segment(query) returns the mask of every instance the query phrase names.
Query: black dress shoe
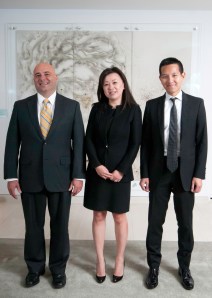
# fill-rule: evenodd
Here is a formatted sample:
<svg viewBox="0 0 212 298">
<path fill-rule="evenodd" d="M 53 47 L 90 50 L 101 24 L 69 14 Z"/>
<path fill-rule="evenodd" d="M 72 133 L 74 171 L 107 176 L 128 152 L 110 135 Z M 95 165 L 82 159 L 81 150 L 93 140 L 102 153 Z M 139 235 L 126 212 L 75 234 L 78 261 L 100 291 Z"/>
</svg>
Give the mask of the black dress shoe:
<svg viewBox="0 0 212 298">
<path fill-rule="evenodd" d="M 40 278 L 39 277 L 45 273 L 45 269 L 44 269 L 40 272 L 29 272 L 26 277 L 25 280 L 25 286 L 28 287 L 32 287 L 39 283 L 40 282 Z"/>
<path fill-rule="evenodd" d="M 106 275 L 104 276 L 97 276 L 96 274 L 96 281 L 99 283 L 103 283 L 105 280 L 106 279 Z"/>
<path fill-rule="evenodd" d="M 148 289 L 152 289 L 156 287 L 157 287 L 158 283 L 158 281 L 159 269 L 157 268 L 150 268 L 146 279 L 146 285 Z"/>
<path fill-rule="evenodd" d="M 59 289 L 65 286 L 66 282 L 66 275 L 64 274 L 54 274 L 52 275 L 53 281 L 52 279 L 52 284 L 54 288 Z"/>
<path fill-rule="evenodd" d="M 194 287 L 194 281 L 191 275 L 191 273 L 189 269 L 190 268 L 183 269 L 181 268 L 180 267 L 178 272 L 181 279 L 181 282 L 184 288 L 188 290 L 192 290 Z"/>
</svg>

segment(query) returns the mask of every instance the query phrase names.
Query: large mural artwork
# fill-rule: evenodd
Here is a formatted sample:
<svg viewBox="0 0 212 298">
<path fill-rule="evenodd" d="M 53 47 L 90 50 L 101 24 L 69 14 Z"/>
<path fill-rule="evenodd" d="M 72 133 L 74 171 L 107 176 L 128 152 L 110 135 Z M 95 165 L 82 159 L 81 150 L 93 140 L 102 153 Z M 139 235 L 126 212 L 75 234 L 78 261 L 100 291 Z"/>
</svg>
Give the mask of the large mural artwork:
<svg viewBox="0 0 212 298">
<path fill-rule="evenodd" d="M 88 117 L 92 103 L 97 101 L 96 94 L 99 76 L 102 70 L 113 65 L 121 68 L 127 77 L 134 96 L 143 111 L 147 100 L 160 95 L 164 92 L 158 78 L 158 67 L 160 62 L 163 58 L 172 56 L 180 59 L 184 64 L 187 74 L 187 79 L 185 87 L 186 91 L 191 91 L 192 80 L 191 76 L 193 37 L 193 31 L 154 31 L 149 30 L 127 31 L 84 30 L 80 31 L 68 30 L 64 31 L 34 30 L 25 30 L 16 30 L 16 51 L 15 55 L 16 63 L 16 78 L 14 87 L 16 90 L 16 99 L 20 99 L 35 93 L 32 81 L 32 75 L 34 67 L 38 62 L 45 61 L 51 63 L 55 68 L 59 78 L 58 87 L 58 92 L 66 96 L 74 99 L 80 102 L 82 112 L 85 126 L 86 128 Z M 137 157 L 134 166 L 135 181 L 139 181 L 139 157 Z"/>
</svg>

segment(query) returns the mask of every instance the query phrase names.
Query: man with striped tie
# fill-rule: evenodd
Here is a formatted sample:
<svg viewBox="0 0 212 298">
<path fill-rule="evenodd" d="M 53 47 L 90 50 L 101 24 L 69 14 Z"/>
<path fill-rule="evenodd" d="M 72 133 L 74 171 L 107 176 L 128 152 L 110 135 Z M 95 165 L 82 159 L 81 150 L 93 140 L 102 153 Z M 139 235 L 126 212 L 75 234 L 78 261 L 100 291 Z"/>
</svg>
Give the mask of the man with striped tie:
<svg viewBox="0 0 212 298">
<path fill-rule="evenodd" d="M 159 79 L 166 92 L 161 96 L 148 101 L 145 108 L 142 132 L 141 161 L 141 178 L 140 185 L 143 190 L 149 193 L 149 202 L 148 225 L 146 241 L 147 255 L 147 261 L 149 268 L 146 280 L 146 285 L 148 289 L 153 289 L 158 286 L 158 281 L 159 269 L 162 257 L 161 250 L 163 229 L 171 193 L 173 194 L 173 201 L 178 227 L 178 249 L 177 256 L 179 268 L 178 273 L 183 287 L 187 290 L 192 290 L 194 287 L 194 281 L 190 269 L 191 257 L 194 245 L 193 228 L 193 210 L 195 193 L 200 193 L 202 186 L 202 181 L 205 177 L 207 150 L 207 129 L 206 114 L 203 99 L 188 94 L 182 91 L 182 88 L 185 77 L 184 67 L 181 61 L 173 57 L 169 57 L 162 60 L 159 66 Z"/>
<path fill-rule="evenodd" d="M 84 128 L 79 103 L 74 100 L 64 97 L 56 92 L 58 78 L 52 65 L 45 63 L 39 63 L 34 70 L 34 83 L 38 94 L 15 102 L 8 130 L 5 151 L 4 176 L 8 183 L 8 189 L 11 196 L 17 199 L 17 193 L 21 194 L 26 229 L 25 240 L 24 256 L 28 269 L 28 273 L 25 280 L 25 287 L 31 287 L 39 283 L 41 275 L 45 274 L 45 265 L 46 261 L 44 227 L 46 206 L 48 205 L 50 217 L 50 237 L 49 268 L 52 275 L 52 283 L 54 288 L 61 288 L 65 286 L 66 282 L 65 270 L 69 255 L 69 243 L 68 226 L 71 195 L 75 195 L 82 190 L 85 167 L 84 140 Z"/>
</svg>

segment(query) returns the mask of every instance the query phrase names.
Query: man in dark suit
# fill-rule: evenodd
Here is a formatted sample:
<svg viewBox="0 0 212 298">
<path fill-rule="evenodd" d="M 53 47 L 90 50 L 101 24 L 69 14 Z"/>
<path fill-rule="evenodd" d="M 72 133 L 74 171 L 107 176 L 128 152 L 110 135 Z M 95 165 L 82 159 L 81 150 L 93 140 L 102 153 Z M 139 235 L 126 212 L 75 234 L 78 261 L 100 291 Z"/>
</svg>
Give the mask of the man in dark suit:
<svg viewBox="0 0 212 298">
<path fill-rule="evenodd" d="M 158 284 L 158 280 L 159 268 L 161 260 L 161 246 L 163 227 L 171 191 L 173 193 L 174 205 L 178 226 L 178 250 L 177 254 L 179 266 L 179 274 L 181 278 L 181 282 L 185 289 L 190 290 L 194 288 L 194 282 L 189 267 L 194 243 L 192 225 L 192 214 L 194 203 L 194 194 L 200 192 L 202 185 L 202 181 L 205 177 L 205 173 L 207 150 L 207 131 L 205 110 L 203 100 L 199 98 L 184 93 L 181 88 L 185 75 L 182 64 L 177 58 L 166 58 L 159 65 L 160 81 L 167 92 L 162 96 L 151 100 L 147 102 L 144 115 L 143 126 L 143 134 L 141 152 L 141 178 L 140 185 L 143 190 L 149 192 L 149 203 L 148 226 L 146 243 L 147 249 L 147 261 L 150 268 L 146 280 L 146 284 L 149 289 L 155 288 Z"/>
<path fill-rule="evenodd" d="M 10 195 L 16 198 L 17 193 L 21 194 L 26 230 L 24 256 L 29 271 L 25 280 L 26 287 L 30 287 L 39 283 L 39 276 L 45 273 L 45 261 L 46 257 L 45 248 L 44 228 L 46 205 L 48 205 L 50 217 L 50 229 L 51 235 L 50 243 L 49 266 L 53 278 L 52 282 L 54 288 L 62 288 L 66 283 L 65 269 L 69 254 L 69 243 L 68 226 L 71 195 L 75 195 L 82 190 L 85 168 L 84 139 L 84 129 L 79 103 L 57 93 L 56 88 L 58 79 L 53 67 L 47 63 L 39 63 L 34 70 L 34 83 L 38 94 L 15 102 L 8 130 L 5 150 L 4 175 L 8 182 L 8 188 Z"/>
</svg>

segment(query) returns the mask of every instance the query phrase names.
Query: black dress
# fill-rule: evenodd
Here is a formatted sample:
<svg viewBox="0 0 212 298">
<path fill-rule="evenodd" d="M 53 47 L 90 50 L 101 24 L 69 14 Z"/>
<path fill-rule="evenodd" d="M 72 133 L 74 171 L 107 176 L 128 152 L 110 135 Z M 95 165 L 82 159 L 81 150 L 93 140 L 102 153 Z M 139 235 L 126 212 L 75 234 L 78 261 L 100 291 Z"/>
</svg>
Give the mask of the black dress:
<svg viewBox="0 0 212 298">
<path fill-rule="evenodd" d="M 138 151 L 141 139 L 141 111 L 139 106 L 137 105 L 123 109 L 123 107 L 119 106 L 114 109 L 108 105 L 100 103 L 95 103 L 90 113 L 86 135 L 86 150 L 89 162 L 87 170 L 84 197 L 84 206 L 89 209 L 97 211 L 110 211 L 114 213 L 124 213 L 129 211 L 130 199 L 131 181 L 133 180 L 132 165 Z M 102 178 L 96 173 L 95 168 L 100 165 L 103 165 L 107 167 L 110 172 L 117 170 L 125 174 L 120 182 L 114 182 L 108 179 L 106 180 Z"/>
</svg>

